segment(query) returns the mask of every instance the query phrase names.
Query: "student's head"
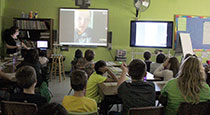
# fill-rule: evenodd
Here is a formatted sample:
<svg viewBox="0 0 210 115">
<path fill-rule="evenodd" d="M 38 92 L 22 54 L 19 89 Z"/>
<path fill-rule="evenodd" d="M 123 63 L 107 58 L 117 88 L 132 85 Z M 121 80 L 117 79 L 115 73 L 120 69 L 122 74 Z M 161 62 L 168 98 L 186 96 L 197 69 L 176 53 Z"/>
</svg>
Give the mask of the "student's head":
<svg viewBox="0 0 210 115">
<path fill-rule="evenodd" d="M 39 54 L 37 49 L 29 49 L 31 50 L 26 50 L 24 58 L 24 61 L 31 63 L 35 63 L 36 62 L 39 60 Z"/>
<path fill-rule="evenodd" d="M 91 16 L 91 15 L 90 11 L 81 10 L 76 12 L 75 13 L 75 28 L 78 32 L 80 34 L 84 32 L 87 28 L 90 22 Z"/>
<path fill-rule="evenodd" d="M 37 80 L 36 72 L 34 68 L 30 66 L 23 66 L 16 71 L 16 75 L 15 75 L 17 80 L 17 84 L 22 88 L 27 89 L 34 85 L 35 87 Z"/>
<path fill-rule="evenodd" d="M 176 57 L 172 57 L 169 59 L 169 63 L 170 65 L 169 70 L 172 70 L 173 72 L 173 77 L 175 77 L 179 70 L 179 62 L 177 58 Z"/>
<path fill-rule="evenodd" d="M 48 104 L 47 104 L 43 106 L 38 110 L 37 115 L 69 115 L 67 111 L 61 104 L 55 103 L 50 103 Z"/>
<path fill-rule="evenodd" d="M 205 83 L 205 76 L 204 69 L 201 63 L 196 57 L 191 56 L 184 60 L 184 61 L 181 66 L 178 77 L 178 85 L 181 92 L 185 100 L 189 99 L 193 99 L 191 100 L 196 103 L 199 102 L 199 93 L 203 86 L 203 83 Z"/>
<path fill-rule="evenodd" d="M 184 58 L 184 60 L 191 56 L 194 56 L 192 54 L 188 53 L 187 53 Z"/>
<path fill-rule="evenodd" d="M 130 75 L 132 79 L 137 80 L 141 80 L 146 74 L 146 64 L 144 63 L 145 62 L 139 59 L 134 59 L 134 61 L 133 59 L 129 65 L 128 75 L 129 74 Z"/>
<path fill-rule="evenodd" d="M 18 36 L 19 34 L 19 28 L 15 26 L 12 26 L 10 29 L 10 35 L 13 35 Z"/>
<path fill-rule="evenodd" d="M 75 52 L 75 58 L 82 58 L 83 56 L 82 51 L 79 49 L 78 48 Z"/>
<path fill-rule="evenodd" d="M 144 55 L 145 60 L 149 60 L 151 58 L 151 54 L 150 51 L 146 51 L 145 50 Z"/>
<path fill-rule="evenodd" d="M 163 53 L 159 53 L 156 58 L 156 63 L 163 63 L 166 57 Z"/>
<path fill-rule="evenodd" d="M 93 50 L 88 49 L 88 50 L 85 51 L 85 59 L 88 61 L 92 61 L 94 58 L 95 54 Z"/>
<path fill-rule="evenodd" d="M 100 68 L 106 67 L 106 62 L 102 60 L 100 60 L 96 62 L 94 67 L 97 74 L 103 75 L 105 73 L 99 69 L 102 69 Z"/>
<path fill-rule="evenodd" d="M 82 70 L 74 70 L 71 74 L 71 86 L 73 90 L 74 88 L 74 91 L 81 91 L 85 89 L 87 82 L 87 77 L 88 79 L 86 72 Z"/>
<path fill-rule="evenodd" d="M 159 49 L 157 49 L 153 52 L 156 54 L 162 53 L 163 51 Z"/>
</svg>

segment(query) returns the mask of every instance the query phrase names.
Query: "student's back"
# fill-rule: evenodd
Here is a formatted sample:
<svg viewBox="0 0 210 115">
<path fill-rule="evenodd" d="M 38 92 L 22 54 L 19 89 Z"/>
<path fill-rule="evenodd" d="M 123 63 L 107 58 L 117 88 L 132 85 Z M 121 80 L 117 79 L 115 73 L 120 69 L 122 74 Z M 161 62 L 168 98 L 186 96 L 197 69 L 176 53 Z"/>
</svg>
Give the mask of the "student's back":
<svg viewBox="0 0 210 115">
<path fill-rule="evenodd" d="M 204 102 L 210 99 L 210 90 L 209 86 L 205 83 L 205 80 L 204 71 L 201 64 L 197 58 L 193 57 L 188 57 L 183 63 L 180 70 L 177 78 L 172 80 L 168 81 L 164 88 L 161 91 L 161 95 L 162 99 L 165 98 L 167 99 L 167 103 L 166 107 L 165 112 L 166 115 L 176 115 L 180 104 L 182 102 L 194 102 L 192 103 Z"/>
<path fill-rule="evenodd" d="M 144 62 L 142 60 L 134 59 L 129 65 L 129 69 L 127 70 L 126 66 L 122 65 L 121 67 L 123 71 L 123 72 L 118 82 L 118 85 L 120 85 L 118 89 L 118 94 L 121 99 L 122 99 L 123 105 L 123 112 L 122 110 L 123 115 L 127 115 L 129 109 L 131 108 L 153 106 L 155 106 L 155 89 L 154 84 L 151 84 L 143 81 L 143 78 L 146 74 L 146 66 Z M 128 71 L 128 73 L 131 77 L 132 81 L 125 81 L 126 78 L 125 77 L 127 72 L 125 71 Z"/>
<path fill-rule="evenodd" d="M 154 84 L 151 84 L 147 82 L 141 81 L 136 81 L 131 83 L 129 82 L 125 82 L 120 85 L 118 89 L 118 94 L 121 99 L 122 99 L 123 105 L 123 113 L 126 115 L 127 111 L 128 113 L 129 108 L 140 107 L 154 106 L 155 104 L 155 91 Z"/>
<path fill-rule="evenodd" d="M 19 87 L 23 88 L 23 92 L 21 93 L 14 94 L 10 96 L 10 101 L 15 101 L 24 102 L 33 103 L 37 104 L 38 107 L 40 107 L 47 103 L 47 102 L 46 98 L 43 97 L 35 93 L 35 86 L 37 82 L 36 73 L 34 68 L 30 66 L 23 66 L 19 68 L 16 73 L 16 77 L 18 86 L 21 86 Z"/>
<path fill-rule="evenodd" d="M 11 95 L 10 100 L 11 101 L 25 102 L 30 103 L 35 103 L 38 107 L 38 108 L 42 106 L 47 103 L 47 102 L 46 98 L 45 98 L 38 94 L 30 94 L 22 93 L 19 93 Z"/>
</svg>

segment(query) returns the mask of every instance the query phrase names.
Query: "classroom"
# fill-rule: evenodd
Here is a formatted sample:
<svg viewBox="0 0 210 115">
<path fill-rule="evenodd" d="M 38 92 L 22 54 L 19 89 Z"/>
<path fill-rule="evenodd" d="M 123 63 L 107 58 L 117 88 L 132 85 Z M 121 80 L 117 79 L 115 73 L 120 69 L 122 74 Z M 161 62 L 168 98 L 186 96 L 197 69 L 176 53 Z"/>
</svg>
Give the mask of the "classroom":
<svg viewBox="0 0 210 115">
<path fill-rule="evenodd" d="M 62 108 L 67 110 L 68 114 L 78 114 L 66 109 L 71 106 L 74 110 L 82 105 L 74 104 L 72 105 L 66 102 L 71 100 L 74 95 L 81 95 L 89 98 L 94 95 L 90 92 L 92 86 L 97 87 L 97 90 L 102 89 L 102 94 L 105 98 L 99 97 L 89 100 L 94 110 L 84 111 L 91 114 L 112 115 L 128 115 L 126 114 L 135 115 L 140 114 L 141 110 L 130 109 L 132 108 L 152 106 L 161 113 L 152 114 L 148 112 L 143 114 L 162 115 L 163 113 L 167 115 L 184 114 L 186 115 L 194 113 L 197 115 L 209 114 L 210 110 L 206 109 L 202 109 L 198 110 L 198 108 L 205 108 L 210 105 L 210 89 L 208 85 L 210 85 L 210 65 L 210 40 L 207 40 L 210 36 L 208 28 L 210 28 L 210 13 L 209 0 L 194 1 L 192 0 L 0 0 L 0 54 L 1 58 L 0 65 L 0 101 L 5 99 L 1 97 L 9 97 L 2 94 L 3 91 L 10 95 L 6 89 L 13 88 L 19 83 L 7 86 L 1 85 L 5 80 L 18 80 L 27 78 L 18 78 L 18 72 L 21 76 L 21 69 L 25 69 L 25 71 L 35 72 L 37 77 L 34 84 L 34 89 L 39 89 L 39 93 L 43 96 L 44 88 L 40 89 L 41 86 L 50 89 L 46 95 L 47 100 L 42 99 L 49 104 L 56 104 Z M 142 47 L 135 44 L 137 40 L 132 44 L 132 35 L 137 36 L 136 31 L 131 29 L 139 22 L 144 23 L 144 22 L 161 23 L 165 23 L 172 26 L 167 26 L 166 36 L 165 47 L 151 45 L 153 40 L 144 42 L 148 45 Z M 128 101 L 123 101 L 131 95 L 123 95 L 123 93 L 129 94 L 129 91 L 122 90 L 128 88 L 126 85 L 126 80 L 135 81 L 141 78 L 132 77 L 137 74 L 141 74 L 143 81 L 148 81 L 150 85 L 142 83 L 151 95 L 146 95 L 151 99 L 149 104 L 145 102 L 145 105 L 131 106 L 127 102 L 127 106 L 123 105 Z M 21 43 L 21 47 L 27 50 L 21 50 L 21 55 L 25 59 L 19 60 L 16 55 L 10 55 L 8 59 L 8 44 L 6 35 L 8 30 L 10 34 L 12 26 L 18 26 L 14 31 L 19 32 L 19 38 L 25 38 Z M 91 44 L 87 44 L 91 39 L 87 33 L 83 35 L 89 39 L 85 40 L 75 38 L 81 35 L 75 35 L 73 28 L 78 25 L 74 21 L 80 20 L 79 13 L 83 13 L 90 10 L 91 14 L 81 14 L 82 16 L 89 15 L 90 19 L 84 19 L 84 21 L 91 20 L 89 25 L 86 25 L 93 36 L 99 40 Z M 90 74 L 82 68 L 80 70 L 73 68 L 77 50 L 81 51 L 84 59 L 87 51 L 92 53 L 91 62 L 94 66 L 90 66 L 94 69 Z M 182 107 L 179 102 L 172 102 L 168 101 L 167 105 L 157 100 L 162 96 L 169 96 L 173 94 L 181 94 L 176 98 L 184 98 L 179 100 L 192 103 L 201 104 L 197 109 L 190 108 L 191 113 L 185 113 L 184 109 L 177 110 Z M 47 61 L 49 59 L 50 63 L 40 67 L 29 65 L 25 63 L 21 63 L 22 60 L 26 61 L 35 58 L 39 54 L 30 47 L 42 48 L 38 51 L 40 56 L 43 50 Z M 164 54 L 162 67 L 151 72 L 151 63 L 155 63 L 159 54 Z M 204 65 L 202 71 L 194 74 L 195 70 L 187 71 L 184 66 L 197 66 L 193 69 L 200 68 L 200 65 Z M 180 80 L 191 80 L 197 81 L 192 83 L 192 91 L 188 86 L 181 84 Z M 139 10 L 137 17 L 136 1 L 147 6 L 145 11 Z M 174 65 L 179 69 L 174 69 L 161 74 L 159 72 L 166 69 L 170 69 L 173 62 L 170 60 L 174 60 L 180 65 Z M 149 71 L 144 57 L 145 51 L 150 52 L 150 56 Z M 101 81 L 94 85 L 89 81 L 92 76 Z M 36 106 L 35 112 L 42 110 L 39 102 Z M 173 91 L 169 93 L 169 89 L 175 89 L 179 87 L 180 91 Z M 151 30 L 151 36 L 155 36 L 158 42 L 159 38 Z M 87 6 L 79 6 L 80 2 L 86 2 Z M 36 73 L 41 68 L 47 73 Z M 200 88 L 207 88 L 209 93 L 205 93 Z M 145 61 L 147 67 L 146 69 L 140 65 Z M 189 53 L 193 54 L 184 60 L 184 56 Z M 83 86 L 77 86 L 73 82 L 75 80 Z M 40 80 L 39 76 L 47 76 L 47 78 Z M 196 74 L 201 78 L 192 79 Z M 6 102 L 1 102 L 3 106 L 10 99 L 6 99 Z M 133 91 L 145 93 L 134 88 Z M 171 112 L 170 104 L 175 106 Z M 0 115 L 5 113 L 6 110 L 1 110 Z M 21 61 L 16 66 L 14 63 L 14 59 L 16 62 Z M 186 61 L 195 61 L 191 65 Z M 102 77 L 103 73 L 110 77 Z M 88 80 L 84 80 L 83 76 L 88 77 Z M 6 78 L 12 74 L 13 78 Z M 74 17 L 70 17 L 73 11 Z M 82 98 L 78 102 L 83 103 Z M 74 76 L 79 76 L 80 78 L 74 78 Z M 3 62 L 10 59 L 10 62 Z M 135 103 L 131 98 L 130 102 Z M 174 86 L 175 81 L 178 85 Z M 51 113 L 41 113 L 44 114 L 53 114 Z M 160 53 L 154 53 L 158 50 Z M 190 77 L 186 79 L 183 76 Z M 139 32 L 139 36 L 143 35 Z M 38 35 L 39 39 L 35 39 Z M 44 44 L 47 46 L 39 46 Z M 137 95 L 140 97 L 145 95 Z M 81 106 L 89 106 L 85 104 Z M 133 63 L 133 70 L 131 68 Z M 169 80 L 174 78 L 176 80 Z M 141 99 L 137 102 L 143 101 Z M 4 79 L 2 83 L 1 79 Z M 190 81 L 184 82 L 189 83 Z M 197 96 L 202 95 L 202 97 Z"/>
</svg>

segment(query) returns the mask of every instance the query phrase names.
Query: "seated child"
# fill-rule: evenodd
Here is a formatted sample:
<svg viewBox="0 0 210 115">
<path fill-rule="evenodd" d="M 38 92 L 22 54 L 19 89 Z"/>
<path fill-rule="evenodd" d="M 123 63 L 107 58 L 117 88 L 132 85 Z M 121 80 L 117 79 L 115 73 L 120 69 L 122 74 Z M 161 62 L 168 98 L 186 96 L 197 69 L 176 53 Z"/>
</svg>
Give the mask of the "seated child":
<svg viewBox="0 0 210 115">
<path fill-rule="evenodd" d="M 87 83 L 86 96 L 87 97 L 94 99 L 97 103 L 100 103 L 102 101 L 103 97 L 103 96 L 100 95 L 99 92 L 98 84 L 102 83 L 106 81 L 118 81 L 118 79 L 116 77 L 106 65 L 106 62 L 102 60 L 101 60 L 97 62 L 96 61 L 94 68 L 95 68 L 95 72 L 90 76 Z M 108 73 L 111 77 L 112 78 L 105 77 L 103 76 L 104 72 L 105 74 L 107 71 Z"/>
<path fill-rule="evenodd" d="M 84 96 L 85 94 L 85 90 L 87 82 L 87 78 L 88 78 L 86 73 L 82 70 L 74 70 L 71 74 L 71 86 L 74 91 L 74 95 L 72 96 L 64 96 L 64 98 L 62 104 L 67 111 L 70 112 L 96 112 L 97 110 L 97 105 L 95 101 L 95 100 L 89 98 Z"/>
<path fill-rule="evenodd" d="M 36 72 L 34 68 L 30 66 L 23 66 L 19 68 L 16 73 L 17 84 L 22 88 L 23 88 L 23 92 L 21 93 L 19 93 L 11 95 L 10 100 L 10 101 L 14 101 L 23 102 L 33 103 L 37 104 L 38 108 L 47 103 L 47 100 L 43 97 L 41 95 L 35 94 L 35 86 L 37 82 Z"/>
<path fill-rule="evenodd" d="M 127 66 L 124 64 L 121 65 L 122 71 L 121 77 L 119 78 L 118 83 L 119 87 L 118 88 L 118 96 L 122 99 L 123 105 L 123 112 L 122 110 L 123 115 L 127 115 L 129 109 L 132 108 L 142 107 L 151 106 L 155 106 L 155 89 L 154 84 L 142 81 L 144 80 L 144 76 L 146 76 L 146 67 L 145 63 L 141 60 L 137 59 L 134 59 L 129 65 L 128 69 L 127 70 Z M 131 77 L 132 80 L 130 81 L 125 81 L 126 79 L 126 74 L 128 70 L 128 73 Z"/>
<path fill-rule="evenodd" d="M 144 54 L 144 58 L 145 60 L 144 61 L 147 67 L 147 71 L 150 72 L 150 65 L 152 62 L 151 60 L 150 62 L 151 55 L 150 51 L 145 51 Z"/>
</svg>

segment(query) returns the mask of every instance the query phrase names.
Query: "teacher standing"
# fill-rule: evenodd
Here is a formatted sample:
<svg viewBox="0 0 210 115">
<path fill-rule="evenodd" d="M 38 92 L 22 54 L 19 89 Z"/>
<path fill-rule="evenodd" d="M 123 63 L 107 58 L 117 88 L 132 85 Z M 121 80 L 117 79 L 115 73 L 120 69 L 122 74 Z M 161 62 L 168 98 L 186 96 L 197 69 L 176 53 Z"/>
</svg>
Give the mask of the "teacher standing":
<svg viewBox="0 0 210 115">
<path fill-rule="evenodd" d="M 13 54 L 18 52 L 18 50 L 22 48 L 22 47 L 26 49 L 28 49 L 28 48 L 23 42 L 19 40 L 17 36 L 19 35 L 19 28 L 15 26 L 14 26 L 12 27 L 11 27 L 9 31 L 9 35 L 5 36 L 6 47 L 7 49 L 6 53 L 9 54 Z"/>
</svg>

